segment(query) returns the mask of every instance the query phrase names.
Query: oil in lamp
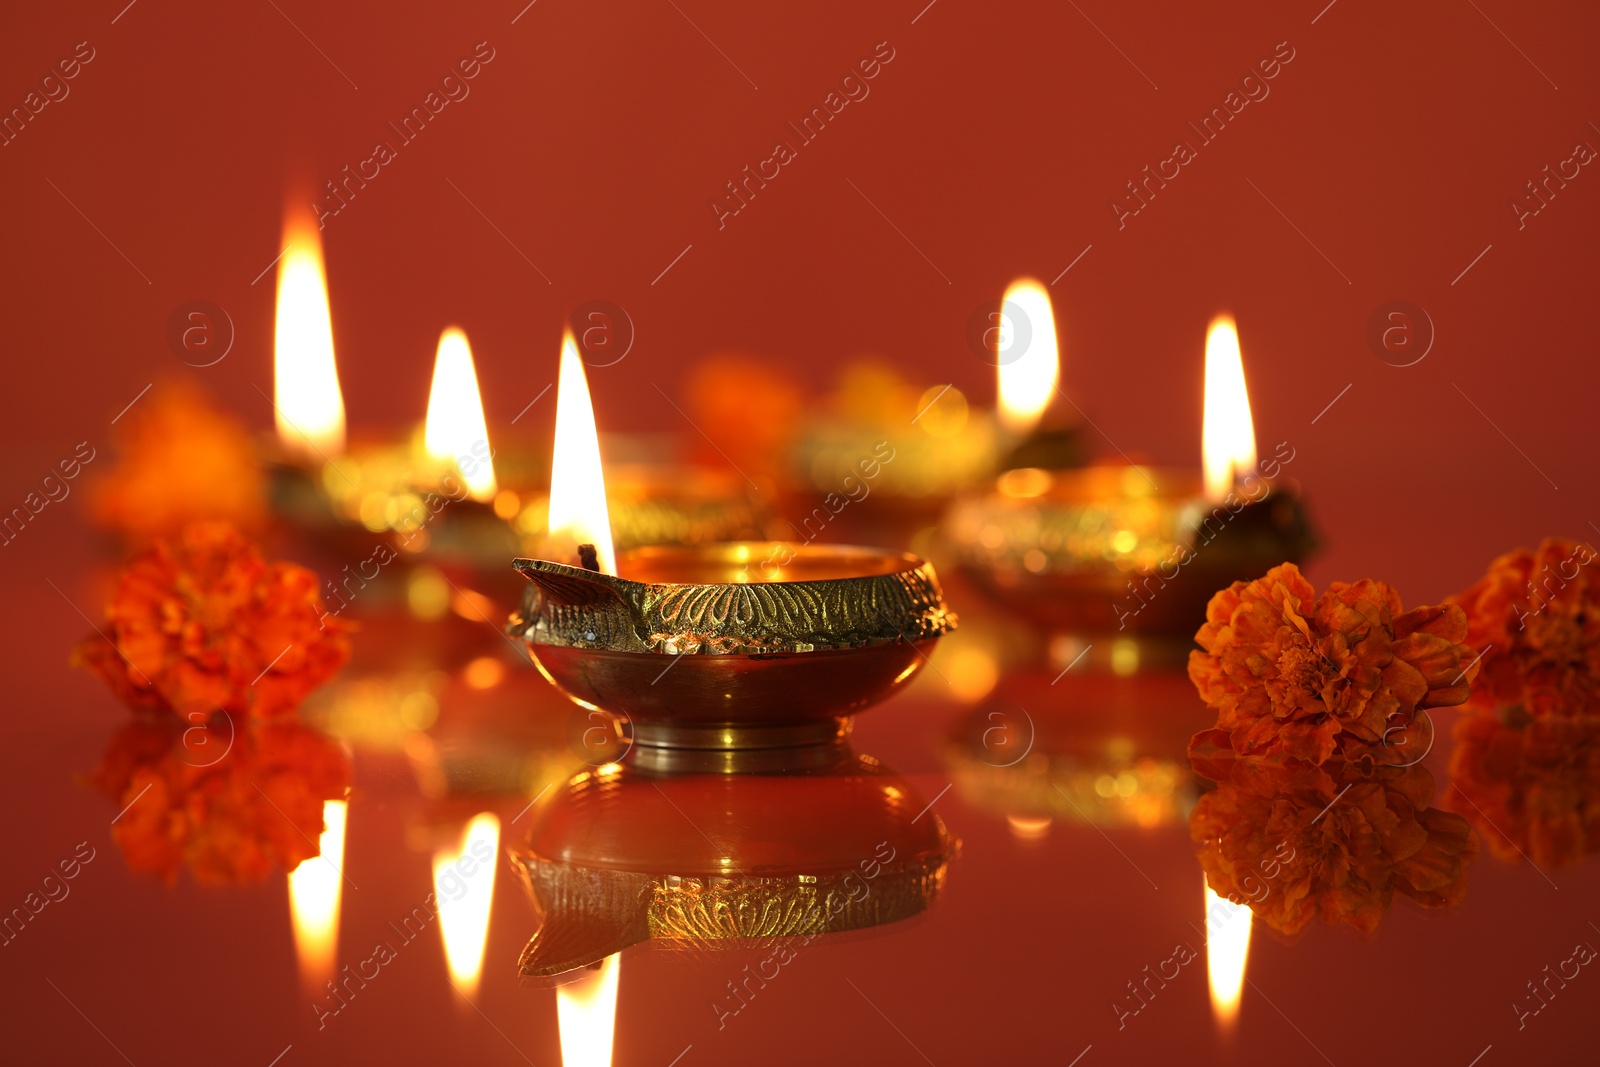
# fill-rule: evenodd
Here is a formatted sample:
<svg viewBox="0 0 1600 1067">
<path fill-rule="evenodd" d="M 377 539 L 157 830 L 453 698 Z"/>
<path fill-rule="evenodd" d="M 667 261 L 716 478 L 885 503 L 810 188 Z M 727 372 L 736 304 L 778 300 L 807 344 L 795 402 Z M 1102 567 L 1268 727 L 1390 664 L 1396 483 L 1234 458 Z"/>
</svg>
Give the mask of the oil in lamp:
<svg viewBox="0 0 1600 1067">
<path fill-rule="evenodd" d="M 563 343 L 556 415 L 556 446 L 551 481 L 549 559 L 517 559 L 513 565 L 530 581 L 520 610 L 509 620 L 508 633 L 524 642 L 542 674 L 582 707 L 605 711 L 631 724 L 634 743 L 629 759 L 666 761 L 673 750 L 735 751 L 831 741 L 847 731 L 849 716 L 888 697 L 918 672 L 938 638 L 955 625 L 931 565 L 909 554 L 847 546 L 746 542 L 647 547 L 616 555 L 611 542 L 595 419 L 582 366 L 569 333 Z"/>
<path fill-rule="evenodd" d="M 1279 562 L 1300 560 L 1315 546 L 1306 513 L 1282 471 L 1295 455 L 1288 441 L 1258 462 L 1234 320 L 1219 315 L 1208 332 L 1204 427 L 1205 475 L 1144 466 L 1098 464 L 1076 470 L 1014 469 L 1001 474 L 992 492 L 956 502 L 943 529 L 968 577 L 1002 603 L 1060 634 L 1079 636 L 1078 647 L 1097 648 L 1092 663 L 1111 653 L 1118 639 L 1133 640 L 1146 649 L 1146 659 L 1181 658 L 1212 594 L 1232 581 L 1253 578 Z"/>
</svg>

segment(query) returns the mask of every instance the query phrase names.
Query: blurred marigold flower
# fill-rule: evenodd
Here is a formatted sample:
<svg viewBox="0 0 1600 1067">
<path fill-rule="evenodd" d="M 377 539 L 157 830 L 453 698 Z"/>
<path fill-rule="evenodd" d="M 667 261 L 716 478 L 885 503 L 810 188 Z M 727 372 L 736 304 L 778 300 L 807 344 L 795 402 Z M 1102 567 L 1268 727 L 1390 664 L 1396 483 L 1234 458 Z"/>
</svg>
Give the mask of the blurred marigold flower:
<svg viewBox="0 0 1600 1067">
<path fill-rule="evenodd" d="M 86 638 L 74 649 L 73 661 L 104 680 L 118 697 L 135 710 L 190 716 L 222 710 L 237 719 L 271 718 L 292 713 L 311 691 L 335 674 L 349 658 L 348 624 L 326 613 L 314 573 L 293 563 L 264 561 L 258 548 L 228 523 L 204 522 L 187 526 L 178 537 L 160 541 L 125 567 L 107 610 L 107 623 L 101 632 Z"/>
<path fill-rule="evenodd" d="M 1552 538 L 1544 540 L 1536 551 L 1520 550 L 1495 558 L 1484 577 L 1449 601 L 1464 608 L 1468 622 L 1467 642 L 1482 659 L 1482 668 L 1473 684 L 1470 705 L 1485 712 L 1522 704 L 1533 717 L 1556 715 L 1600 715 L 1600 583 L 1588 565 L 1596 559 L 1597 551 L 1585 542 Z"/>
</svg>

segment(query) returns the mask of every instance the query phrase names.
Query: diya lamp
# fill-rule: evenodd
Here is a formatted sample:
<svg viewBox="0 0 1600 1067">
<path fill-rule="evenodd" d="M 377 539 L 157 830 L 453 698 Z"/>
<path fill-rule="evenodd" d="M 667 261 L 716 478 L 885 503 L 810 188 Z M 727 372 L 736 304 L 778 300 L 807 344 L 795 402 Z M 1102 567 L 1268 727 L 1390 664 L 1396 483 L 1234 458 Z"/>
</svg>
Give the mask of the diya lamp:
<svg viewBox="0 0 1600 1067">
<path fill-rule="evenodd" d="M 959 500 L 946 517 L 944 532 L 968 577 L 1001 603 L 1066 637 L 1058 649 L 1096 649 L 1090 663 L 1116 662 L 1116 656 L 1181 659 L 1213 593 L 1233 581 L 1249 579 L 1282 562 L 1303 560 L 1315 543 L 1303 504 L 1282 471 L 1296 454 L 1289 442 L 1280 443 L 1269 458 L 1258 458 L 1234 320 L 1219 316 L 1208 331 L 1202 445 L 1205 474 L 1137 465 L 1096 464 L 1076 470 L 1014 469 L 1001 474 L 991 492 Z"/>
<path fill-rule="evenodd" d="M 831 741 L 846 733 L 850 716 L 890 696 L 921 669 L 938 638 L 955 626 L 931 565 L 909 554 L 851 546 L 742 542 L 613 550 L 594 414 L 581 362 L 569 335 L 562 347 L 546 558 L 513 561 L 529 583 L 521 609 L 510 619 L 508 634 L 523 641 L 541 673 L 581 707 L 599 710 L 631 725 L 633 746 L 626 759 L 656 768 L 673 766 L 679 753 L 712 752 L 731 770 L 745 751 Z"/>
<path fill-rule="evenodd" d="M 701 951 L 783 945 L 794 953 L 818 935 L 883 926 L 920 913 L 932 905 L 960 846 L 902 776 L 842 742 L 802 750 L 780 750 L 758 771 L 661 775 L 628 763 L 609 763 L 577 775 L 534 806 L 527 842 L 510 851 L 543 922 L 522 953 L 520 968 L 525 979 L 559 980 L 642 942 Z M 730 997 L 730 1012 L 741 1005 Z"/>
<path fill-rule="evenodd" d="M 976 346 L 994 360 L 996 371 L 996 417 L 1001 445 L 1000 470 L 1035 468 L 1054 470 L 1082 467 L 1089 459 L 1089 451 L 1076 410 L 1068 414 L 1058 402 L 1061 364 L 1059 336 L 1047 287 L 1032 278 L 1021 278 L 1009 285 L 998 309 L 985 309 L 986 330 L 975 339 Z"/>
</svg>

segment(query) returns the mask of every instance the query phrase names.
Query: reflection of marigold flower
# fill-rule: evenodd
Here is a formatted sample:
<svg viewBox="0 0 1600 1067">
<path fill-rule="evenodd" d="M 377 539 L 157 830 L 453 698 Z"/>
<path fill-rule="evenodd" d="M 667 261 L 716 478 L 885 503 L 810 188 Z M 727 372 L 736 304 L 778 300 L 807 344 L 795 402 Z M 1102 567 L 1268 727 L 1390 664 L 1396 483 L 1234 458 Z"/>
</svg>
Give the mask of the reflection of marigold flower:
<svg viewBox="0 0 1600 1067">
<path fill-rule="evenodd" d="M 1587 566 L 1598 556 L 1594 548 L 1582 542 L 1554 538 L 1543 541 L 1537 551 L 1518 550 L 1495 559 L 1484 577 L 1450 601 L 1465 608 L 1469 625 L 1468 644 L 1483 655 L 1483 667 L 1473 686 L 1472 705 L 1486 710 L 1523 703 L 1534 716 L 1553 714 L 1600 714 L 1600 583 Z"/>
<path fill-rule="evenodd" d="M 1508 724 L 1492 714 L 1470 713 L 1457 720 L 1450 775 L 1467 802 L 1452 805 L 1478 828 L 1495 854 L 1506 861 L 1527 858 L 1540 867 L 1568 865 L 1600 849 L 1600 715 L 1586 715 L 1532 718 Z"/>
<path fill-rule="evenodd" d="M 1389 737 L 1408 735 L 1419 710 L 1460 704 L 1468 694 L 1472 652 L 1460 643 L 1466 635 L 1466 620 L 1457 606 L 1421 607 L 1403 613 L 1399 596 L 1389 585 L 1371 580 L 1332 584 L 1319 598 L 1295 565 L 1286 563 L 1250 583 L 1238 582 L 1214 595 L 1196 639 L 1204 651 L 1191 651 L 1188 674 L 1241 755 L 1287 756 L 1319 764 L 1340 752 L 1354 759 L 1367 746 L 1390 744 Z"/>
<path fill-rule="evenodd" d="M 237 726 L 221 714 L 187 727 L 169 718 L 141 717 L 118 732 L 89 782 L 124 809 L 111 830 L 131 869 L 157 875 L 171 884 L 185 865 L 199 884 L 224 885 L 259 881 L 276 869 L 288 870 L 318 853 L 316 843 L 323 828 L 323 801 L 344 797 L 350 773 L 343 751 L 327 737 L 296 722 Z"/>
<path fill-rule="evenodd" d="M 189 522 L 204 519 L 227 519 L 248 530 L 260 525 L 265 515 L 265 478 L 248 430 L 214 408 L 197 387 L 180 381 L 160 383 L 121 419 L 117 428 L 119 463 L 91 485 L 89 501 L 92 518 L 139 545 L 177 531 Z"/>
<path fill-rule="evenodd" d="M 1218 789 L 1202 796 L 1191 816 L 1190 831 L 1210 886 L 1218 894 L 1250 906 L 1254 914 L 1280 933 L 1297 933 L 1315 917 L 1368 932 L 1376 929 L 1397 891 L 1430 908 L 1458 904 L 1466 893 L 1466 870 L 1479 848 L 1464 818 L 1429 806 L 1435 788 L 1432 776 L 1423 766 L 1391 767 L 1333 761 L 1318 768 L 1297 760 L 1255 759 L 1195 761 L 1200 773 L 1222 775 Z"/>
<path fill-rule="evenodd" d="M 159 543 L 129 564 L 108 607 L 105 634 L 88 637 L 75 649 L 75 661 L 106 681 L 119 698 L 137 710 L 178 712 L 220 709 L 234 715 L 275 716 L 291 711 L 317 686 L 337 672 L 350 655 L 345 623 L 325 615 L 315 574 L 293 563 L 264 561 L 256 547 L 226 523 L 199 523 L 186 528 L 180 537 Z"/>
</svg>

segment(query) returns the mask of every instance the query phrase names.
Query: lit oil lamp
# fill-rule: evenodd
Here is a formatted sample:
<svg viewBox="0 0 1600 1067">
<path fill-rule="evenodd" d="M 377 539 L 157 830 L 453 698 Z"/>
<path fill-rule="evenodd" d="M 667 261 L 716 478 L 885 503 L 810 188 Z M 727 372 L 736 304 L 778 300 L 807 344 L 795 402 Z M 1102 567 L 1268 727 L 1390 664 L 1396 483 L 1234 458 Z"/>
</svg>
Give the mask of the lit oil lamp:
<svg viewBox="0 0 1600 1067">
<path fill-rule="evenodd" d="M 996 371 L 997 416 L 1005 451 L 999 469 L 1036 468 L 1056 470 L 1080 467 L 1090 458 L 1077 411 L 1067 412 L 1058 401 L 1061 363 L 1059 337 L 1047 288 L 1036 280 L 1023 277 L 1007 288 L 999 310 L 990 313 L 995 322 L 987 336 L 993 340 Z"/>
<path fill-rule="evenodd" d="M 1113 652 L 1115 638 L 1136 639 L 1158 659 L 1168 652 L 1181 656 L 1211 594 L 1233 581 L 1251 578 L 1280 562 L 1301 560 L 1315 545 L 1305 511 L 1282 475 L 1296 453 L 1289 441 L 1278 444 L 1271 457 L 1258 461 L 1236 332 L 1232 319 L 1221 315 L 1208 332 L 1203 450 L 1205 474 L 1129 465 L 1096 465 L 1077 470 L 1015 469 L 1001 475 L 992 493 L 959 501 L 948 514 L 944 531 L 969 576 L 1002 603 L 1059 632 L 1084 636 L 1098 663 Z"/>
<path fill-rule="evenodd" d="M 786 947 L 791 956 L 821 934 L 882 926 L 922 912 L 935 900 L 958 844 L 904 778 L 841 742 L 769 755 L 774 770 L 729 774 L 711 766 L 707 772 L 662 776 L 631 765 L 610 763 L 578 775 L 534 806 L 527 844 L 511 850 L 543 923 L 521 955 L 521 973 L 529 979 L 558 979 L 648 940 L 700 950 L 747 948 L 753 943 Z M 729 996 L 728 1011 L 741 1005 Z"/>
<path fill-rule="evenodd" d="M 578 704 L 622 717 L 632 724 L 635 756 L 642 750 L 700 749 L 733 750 L 826 741 L 846 730 L 848 716 L 888 697 L 923 665 L 937 638 L 955 626 L 931 566 L 908 554 L 854 547 L 752 542 L 642 548 L 617 556 L 612 546 L 595 420 L 581 361 L 568 335 L 561 356 L 546 558 L 514 561 L 530 584 L 507 632 L 524 641 L 541 672 Z"/>
</svg>

